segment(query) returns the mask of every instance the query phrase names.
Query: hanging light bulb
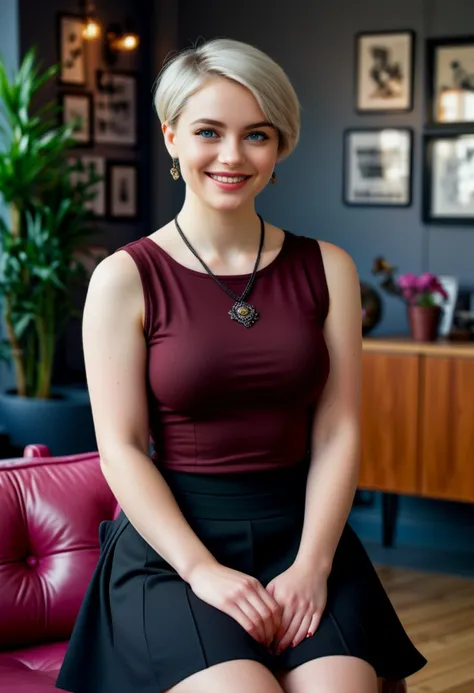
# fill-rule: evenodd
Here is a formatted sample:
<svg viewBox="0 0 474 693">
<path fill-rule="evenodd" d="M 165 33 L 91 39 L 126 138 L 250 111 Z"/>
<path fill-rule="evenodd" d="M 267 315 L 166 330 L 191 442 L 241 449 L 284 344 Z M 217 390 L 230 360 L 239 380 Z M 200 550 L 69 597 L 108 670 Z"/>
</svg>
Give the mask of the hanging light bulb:
<svg viewBox="0 0 474 693">
<path fill-rule="evenodd" d="M 101 33 L 101 28 L 99 24 L 95 20 L 90 17 L 87 17 L 82 33 L 84 39 L 89 40 L 93 40 L 99 38 Z"/>
<path fill-rule="evenodd" d="M 82 0 L 81 4 L 81 8 L 85 18 L 82 33 L 84 39 L 89 40 L 94 40 L 100 37 L 101 33 L 101 27 L 95 17 L 96 12 L 94 3 L 86 0 Z"/>
<path fill-rule="evenodd" d="M 120 25 L 116 24 L 109 27 L 108 38 L 110 48 L 115 51 L 128 51 L 135 50 L 138 46 L 140 42 L 138 34 L 133 29 L 132 21 L 127 17 L 123 30 Z"/>
<path fill-rule="evenodd" d="M 104 48 L 104 58 L 107 63 L 111 65 L 115 63 L 120 52 L 130 52 L 136 49 L 140 43 L 140 37 L 134 30 L 131 20 L 127 18 L 123 27 L 118 23 L 113 23 L 108 26 L 106 32 L 106 40 Z"/>
<path fill-rule="evenodd" d="M 122 50 L 133 50 L 137 48 L 139 44 L 139 38 L 137 34 L 133 33 L 128 33 L 123 36 L 122 41 Z"/>
</svg>

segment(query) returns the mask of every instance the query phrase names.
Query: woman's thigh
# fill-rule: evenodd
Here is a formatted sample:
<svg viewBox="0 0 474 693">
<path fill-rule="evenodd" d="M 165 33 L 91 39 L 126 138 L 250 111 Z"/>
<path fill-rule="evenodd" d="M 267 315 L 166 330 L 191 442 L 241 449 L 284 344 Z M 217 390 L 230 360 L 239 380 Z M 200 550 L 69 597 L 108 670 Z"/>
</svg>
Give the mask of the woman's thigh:
<svg viewBox="0 0 474 693">
<path fill-rule="evenodd" d="M 365 661 L 354 656 L 327 656 L 308 661 L 292 670 L 280 673 L 278 679 L 285 693 L 377 693 L 378 687 L 376 674 L 373 668 Z"/>
<path fill-rule="evenodd" d="M 166 691 L 166 693 L 224 693 L 271 693 L 284 693 L 273 674 L 260 663 L 252 660 L 233 660 L 227 662 L 219 663 L 190 676 Z"/>
</svg>

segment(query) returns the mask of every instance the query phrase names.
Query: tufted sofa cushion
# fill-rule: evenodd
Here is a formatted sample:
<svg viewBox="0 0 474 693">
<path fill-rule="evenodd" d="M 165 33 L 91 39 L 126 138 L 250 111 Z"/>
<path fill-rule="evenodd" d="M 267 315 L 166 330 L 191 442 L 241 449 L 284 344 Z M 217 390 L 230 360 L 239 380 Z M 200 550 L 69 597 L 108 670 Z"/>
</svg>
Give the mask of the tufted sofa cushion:
<svg viewBox="0 0 474 693">
<path fill-rule="evenodd" d="M 98 452 L 53 458 L 45 446 L 28 446 L 22 459 L 2 460 L 0 466 L 0 693 L 41 693 L 52 690 L 79 608 L 99 555 L 98 527 L 101 521 L 113 519 L 119 512 L 117 503 L 102 474 Z"/>
<path fill-rule="evenodd" d="M 59 643 L 55 643 L 9 652 L 0 652 L 0 693 L 51 693 L 58 690 L 54 686 L 67 646 L 67 641 Z"/>
</svg>

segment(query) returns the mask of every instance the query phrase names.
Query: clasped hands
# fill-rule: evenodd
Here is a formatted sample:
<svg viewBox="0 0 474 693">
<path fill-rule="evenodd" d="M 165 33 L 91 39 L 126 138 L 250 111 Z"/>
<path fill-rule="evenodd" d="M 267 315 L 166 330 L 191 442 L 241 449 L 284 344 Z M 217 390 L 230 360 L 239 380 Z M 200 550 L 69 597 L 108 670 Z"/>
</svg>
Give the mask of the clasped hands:
<svg viewBox="0 0 474 693">
<path fill-rule="evenodd" d="M 264 587 L 257 579 L 216 562 L 195 569 L 189 581 L 192 590 L 200 598 L 234 618 L 250 635 L 273 653 L 278 654 L 291 646 L 295 647 L 306 638 L 313 636 L 318 626 L 327 601 L 327 575 L 303 563 L 294 563 L 285 571 L 277 576 Z"/>
<path fill-rule="evenodd" d="M 277 576 L 266 586 L 266 590 L 274 599 L 279 606 L 281 615 L 280 622 L 276 628 L 272 646 L 273 651 L 278 654 L 290 646 L 294 647 L 308 637 L 313 636 L 317 629 L 327 601 L 327 575 L 319 574 L 313 569 L 294 564 L 284 572 Z"/>
</svg>

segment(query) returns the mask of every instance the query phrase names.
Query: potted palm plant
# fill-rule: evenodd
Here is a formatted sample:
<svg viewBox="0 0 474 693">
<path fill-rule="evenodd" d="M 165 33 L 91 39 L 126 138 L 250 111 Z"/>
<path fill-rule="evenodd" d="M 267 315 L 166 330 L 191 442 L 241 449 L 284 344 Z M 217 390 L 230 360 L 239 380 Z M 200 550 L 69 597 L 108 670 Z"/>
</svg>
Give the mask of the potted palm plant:
<svg viewBox="0 0 474 693">
<path fill-rule="evenodd" d="M 71 177 L 73 170 L 82 170 L 79 162 L 72 163 L 70 152 L 75 124 L 58 125 L 58 107 L 53 101 L 34 111 L 32 104 L 46 83 L 57 73 L 58 65 L 43 71 L 32 48 L 25 56 L 17 73 L 10 78 L 0 59 L 0 194 L 7 212 L 0 220 L 0 299 L 5 337 L 2 341 L 0 356 L 13 366 L 16 388 L 0 395 L 0 409 L 5 427 L 13 445 L 18 447 L 37 442 L 47 444 L 55 455 L 82 451 L 77 447 L 94 445 L 92 419 L 87 392 L 76 388 L 71 390 L 54 388 L 52 383 L 54 359 L 59 337 L 76 311 L 75 304 L 76 287 L 85 283 L 87 274 L 80 253 L 84 257 L 91 234 L 95 232 L 88 206 L 94 196 L 93 187 L 100 178 L 95 175 Z"/>
</svg>

